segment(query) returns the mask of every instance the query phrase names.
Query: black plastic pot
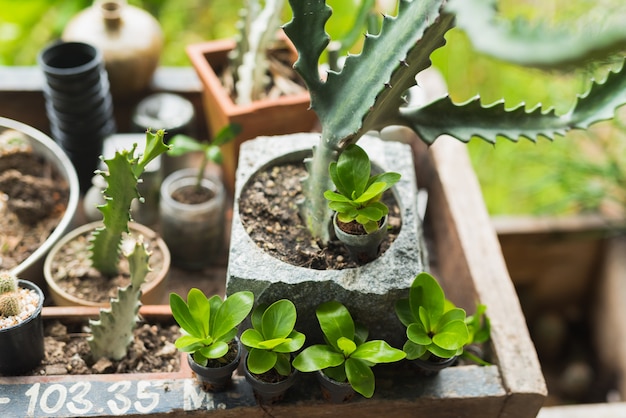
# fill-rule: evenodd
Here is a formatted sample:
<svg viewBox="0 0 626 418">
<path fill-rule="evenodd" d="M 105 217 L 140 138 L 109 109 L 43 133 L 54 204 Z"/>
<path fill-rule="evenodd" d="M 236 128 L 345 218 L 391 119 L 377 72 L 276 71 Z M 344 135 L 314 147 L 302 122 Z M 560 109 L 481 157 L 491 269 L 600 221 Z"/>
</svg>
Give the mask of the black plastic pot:
<svg viewBox="0 0 626 418">
<path fill-rule="evenodd" d="M 456 362 L 457 358 L 456 356 L 447 359 L 443 359 L 432 355 L 428 360 L 420 359 L 419 358 L 412 361 L 412 363 L 420 375 L 428 377 L 437 375 L 440 371 L 446 368 L 452 366 Z"/>
<path fill-rule="evenodd" d="M 97 168 L 103 139 L 116 132 L 116 127 L 108 77 L 104 65 L 102 52 L 92 45 L 80 42 L 54 42 L 45 47 L 38 56 L 38 63 L 45 77 L 44 96 L 46 103 L 46 110 L 50 123 L 51 131 L 54 138 L 68 154 L 78 174 L 81 191 L 85 192 L 90 186 L 94 170 Z"/>
<path fill-rule="evenodd" d="M 236 339 L 237 347 L 237 354 L 235 359 L 230 363 L 222 367 L 204 367 L 195 362 L 191 354 L 187 356 L 188 363 L 195 375 L 196 379 L 200 382 L 201 386 L 205 391 L 214 392 L 222 391 L 228 388 L 232 383 L 232 374 L 239 365 L 241 357 L 242 346 L 238 338 Z"/>
<path fill-rule="evenodd" d="M 39 302 L 37 308 L 30 317 L 18 324 L 8 328 L 0 329 L 0 374 L 7 375 L 16 375 L 30 370 L 39 365 L 44 357 L 44 345 L 43 322 L 41 315 L 44 299 L 44 295 L 42 291 L 38 286 L 31 282 L 23 280 L 18 280 L 18 287 L 34 290 L 39 295 Z"/>
<path fill-rule="evenodd" d="M 273 404 L 281 401 L 284 397 L 288 389 L 294 385 L 300 373 L 295 369 L 292 369 L 292 373 L 285 379 L 274 383 L 265 381 L 256 377 L 250 372 L 244 360 L 244 374 L 247 382 L 252 386 L 255 397 L 259 404 Z"/>
<path fill-rule="evenodd" d="M 332 403 L 344 403 L 349 402 L 353 399 L 355 392 L 349 382 L 339 382 L 326 376 L 321 370 L 316 373 L 316 377 L 319 383 L 324 399 Z"/>
<path fill-rule="evenodd" d="M 348 249 L 353 260 L 360 264 L 365 264 L 372 261 L 378 257 L 380 246 L 387 234 L 387 225 L 388 217 L 385 215 L 379 229 L 369 234 L 356 235 L 347 233 L 340 228 L 337 223 L 337 214 L 333 214 L 333 225 L 336 236 Z"/>
</svg>

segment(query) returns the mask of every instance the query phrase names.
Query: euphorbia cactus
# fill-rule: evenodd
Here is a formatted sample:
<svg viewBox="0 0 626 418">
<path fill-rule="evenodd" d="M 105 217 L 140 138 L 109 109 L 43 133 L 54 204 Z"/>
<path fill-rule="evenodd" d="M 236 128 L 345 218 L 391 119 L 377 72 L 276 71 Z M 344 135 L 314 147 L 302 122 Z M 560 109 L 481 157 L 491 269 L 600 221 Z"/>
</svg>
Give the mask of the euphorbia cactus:
<svg viewBox="0 0 626 418">
<path fill-rule="evenodd" d="M 540 37 L 519 25 L 509 29 L 495 20 L 495 0 L 399 0 L 398 16 L 385 16 L 379 35 L 367 35 L 360 55 L 349 56 L 340 72 L 330 71 L 324 81 L 319 74 L 319 60 L 330 39 L 324 27 L 332 12 L 324 0 L 289 0 L 294 18 L 283 28 L 300 53 L 295 68 L 305 81 L 311 97 L 311 108 L 316 112 L 322 127 L 321 140 L 307 166 L 309 174 L 303 185 L 305 201 L 301 207 L 303 218 L 314 236 L 323 242 L 327 242 L 331 212 L 324 199 L 323 192 L 332 187 L 327 168 L 347 146 L 354 143 L 368 131 L 379 130 L 390 125 L 402 125 L 413 129 L 423 141 L 431 145 L 439 135 L 448 134 L 467 143 L 474 135 L 493 143 L 499 135 L 515 141 L 522 136 L 534 140 L 539 136 L 550 138 L 574 128 L 583 129 L 596 122 L 612 118 L 616 108 L 626 103 L 626 70 L 612 73 L 603 84 L 594 84 L 588 93 L 580 97 L 575 107 L 563 116 L 538 108 L 527 112 L 523 106 L 507 110 L 503 102 L 492 106 L 483 106 L 478 97 L 464 104 L 456 104 L 447 96 L 418 107 L 406 106 L 405 93 L 416 84 L 416 75 L 431 65 L 430 55 L 445 43 L 445 34 L 458 22 L 467 32 L 473 43 L 483 45 L 484 50 L 505 60 L 511 59 L 510 51 L 521 51 L 515 55 L 515 63 L 556 67 L 581 61 L 599 50 L 606 52 L 617 50 L 626 40 L 622 24 L 609 24 L 606 35 L 579 41 L 581 36 L 575 35 L 571 41 L 559 33 L 542 32 Z"/>
<path fill-rule="evenodd" d="M 99 171 L 107 182 L 107 187 L 104 191 L 105 199 L 105 204 L 98 206 L 103 215 L 103 227 L 97 229 L 92 236 L 90 250 L 90 256 L 93 266 L 100 272 L 105 275 L 111 276 L 117 273 L 118 264 L 123 233 L 128 232 L 128 223 L 131 219 L 130 212 L 131 204 L 134 199 L 142 199 L 137 189 L 139 179 L 147 165 L 158 156 L 167 151 L 169 147 L 163 142 L 164 130 L 158 130 L 155 134 L 148 130 L 146 134 L 146 141 L 145 150 L 141 158 L 135 156 L 136 144 L 129 150 L 117 151 L 113 158 L 104 160 L 109 172 Z"/>
</svg>

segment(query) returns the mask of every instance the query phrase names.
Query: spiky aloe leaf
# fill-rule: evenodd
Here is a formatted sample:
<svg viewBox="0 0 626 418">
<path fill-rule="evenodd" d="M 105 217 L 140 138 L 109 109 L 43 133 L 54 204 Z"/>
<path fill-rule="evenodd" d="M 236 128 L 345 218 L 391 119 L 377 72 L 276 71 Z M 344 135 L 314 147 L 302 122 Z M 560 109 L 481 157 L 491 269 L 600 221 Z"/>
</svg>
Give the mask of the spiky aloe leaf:
<svg viewBox="0 0 626 418">
<path fill-rule="evenodd" d="M 133 333 L 138 317 L 138 311 L 140 306 L 141 288 L 149 271 L 149 255 L 142 240 L 138 240 L 135 244 L 133 251 L 127 257 L 129 262 L 131 283 L 126 288 L 118 290 L 118 297 L 111 300 L 110 308 L 100 310 L 100 316 L 98 320 L 89 320 L 92 332 L 88 340 L 92 356 L 96 360 L 102 357 L 118 360 L 126 356 L 127 348 L 133 339 Z"/>
<path fill-rule="evenodd" d="M 107 187 L 104 192 L 105 203 L 97 207 L 103 215 L 103 227 L 97 229 L 91 238 L 90 255 L 93 266 L 103 274 L 111 276 L 117 273 L 117 266 L 119 259 L 122 234 L 128 231 L 131 204 L 134 199 L 141 199 L 137 186 L 139 179 L 145 168 L 151 161 L 170 148 L 163 142 L 164 130 L 160 130 L 155 133 L 147 130 L 145 150 L 141 158 L 135 156 L 136 144 L 130 150 L 116 151 L 114 158 L 104 160 L 109 171 L 98 171 L 107 180 Z"/>
<path fill-rule="evenodd" d="M 626 40 L 626 27 L 623 22 L 622 14 L 617 13 L 609 14 L 600 22 L 588 22 L 583 30 L 576 30 L 572 28 L 551 28 L 544 24 L 532 26 L 529 22 L 521 21 L 509 22 L 497 17 L 497 0 L 449 0 L 445 10 L 456 15 L 456 23 L 469 37 L 476 50 L 515 64 L 548 68 L 553 68 L 584 63 L 592 59 L 623 51 Z"/>
<path fill-rule="evenodd" d="M 330 163 L 336 159 L 338 153 L 369 130 L 382 128 L 397 118 L 398 108 L 403 102 L 403 96 L 408 88 L 415 85 L 415 75 L 430 65 L 430 54 L 445 43 L 444 34 L 453 26 L 453 16 L 440 13 L 445 0 L 425 0 L 415 1 L 401 0 L 397 17 L 385 16 L 380 34 L 366 36 L 361 54 L 348 57 L 341 73 L 330 72 L 325 82 L 321 80 L 318 69 L 319 57 L 330 41 L 324 27 L 332 12 L 324 0 L 301 1 L 290 0 L 294 18 L 283 28 L 298 50 L 299 57 L 294 66 L 305 82 L 311 97 L 311 108 L 316 112 L 322 126 L 322 138 L 319 146 L 315 148 L 312 160 L 307 165 L 309 176 L 303 183 L 303 192 L 307 201 L 301 206 L 302 216 L 313 236 L 325 243 L 329 238 L 328 227 L 331 213 L 323 199 L 323 192 L 332 186 L 327 171 Z"/>
<path fill-rule="evenodd" d="M 617 108 L 626 103 L 626 70 L 623 66 L 619 72 L 610 72 L 604 84 L 594 83 L 586 94 L 579 97 L 577 103 L 568 113 L 558 116 L 553 109 L 545 111 L 538 107 L 532 110 L 526 110 L 523 105 L 513 109 L 505 109 L 503 101 L 487 106 L 481 105 L 479 97 L 462 104 L 454 104 L 448 96 L 442 98 L 422 107 L 400 109 L 400 113 L 405 119 L 405 123 L 418 133 L 421 139 L 430 144 L 434 142 L 439 135 L 448 134 L 464 142 L 469 141 L 474 135 L 494 144 L 499 135 L 516 142 L 522 136 L 534 141 L 541 136 L 551 139 L 556 135 L 563 135 L 571 129 L 585 129 L 597 122 L 613 118 Z"/>
</svg>

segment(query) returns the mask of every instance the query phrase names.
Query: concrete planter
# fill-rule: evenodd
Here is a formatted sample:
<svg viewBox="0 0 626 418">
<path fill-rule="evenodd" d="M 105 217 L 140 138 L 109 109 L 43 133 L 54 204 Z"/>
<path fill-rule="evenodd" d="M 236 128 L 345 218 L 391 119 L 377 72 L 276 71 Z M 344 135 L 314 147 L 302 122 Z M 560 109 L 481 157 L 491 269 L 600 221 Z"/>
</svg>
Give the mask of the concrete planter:
<svg viewBox="0 0 626 418">
<path fill-rule="evenodd" d="M 508 274 L 498 241 L 484 206 L 479 187 L 464 146 L 451 138 L 441 138 L 430 148 L 413 140 L 413 157 L 417 184 L 428 192 L 428 202 L 422 235 L 406 250 L 415 258 L 412 265 L 387 264 L 381 271 L 374 270 L 383 257 L 355 271 L 341 273 L 324 271 L 308 272 L 276 261 L 256 247 L 243 231 L 237 211 L 237 198 L 248 175 L 270 161 L 273 157 L 247 157 L 247 147 L 254 147 L 253 141 L 243 145 L 238 170 L 228 271 L 227 292 L 248 288 L 258 295 L 258 301 L 280 297 L 290 297 L 298 308 L 298 318 L 307 317 L 307 312 L 299 306 L 306 295 L 309 305 L 316 305 L 315 298 L 342 298 L 357 320 L 369 321 L 371 338 L 392 332 L 383 312 L 359 312 L 359 303 L 351 302 L 351 298 L 383 298 L 384 290 L 359 289 L 358 283 L 372 285 L 371 277 L 386 279 L 395 268 L 409 282 L 417 271 L 427 266 L 440 280 L 449 299 L 472 313 L 478 301 L 487 305 L 492 324 L 492 339 L 487 349 L 492 366 L 482 367 L 470 365 L 451 367 L 441 371 L 435 379 L 419 378 L 403 363 L 396 366 L 380 367 L 376 370 L 377 388 L 374 397 L 368 400 L 360 398 L 347 405 L 298 403 L 298 391 L 271 410 L 274 416 L 296 412 L 320 417 L 331 410 L 350 416 L 377 416 L 393 411 L 395 416 L 414 416 L 415 411 L 435 417 L 465 416 L 470 417 L 535 417 L 546 395 L 546 388 L 534 347 L 530 339 L 516 293 Z M 403 212 L 403 231 L 422 231 L 418 218 L 411 219 Z M 368 139 L 359 142 L 384 170 L 387 166 L 381 153 L 368 149 Z M 281 141 L 282 152 L 289 154 L 288 144 L 307 142 L 303 137 L 295 141 Z M 404 174 L 404 162 L 393 160 L 393 169 Z M 419 248 L 424 240 L 429 250 L 428 262 Z M 402 293 L 402 284 L 395 283 L 396 287 L 388 292 L 391 300 L 395 292 Z M 324 288 L 320 281 L 328 282 L 327 292 L 313 292 L 315 287 Z M 415 200 L 405 204 L 401 199 L 402 211 L 415 206 Z M 400 235 L 387 252 L 402 245 Z M 289 278 L 277 279 L 285 269 Z M 307 334 L 307 327 L 299 324 L 298 329 Z M 306 135 L 313 142 L 317 141 L 317 135 Z M 264 149 L 270 151 L 276 147 L 268 146 Z M 396 189 L 397 196 L 404 194 Z"/>
</svg>

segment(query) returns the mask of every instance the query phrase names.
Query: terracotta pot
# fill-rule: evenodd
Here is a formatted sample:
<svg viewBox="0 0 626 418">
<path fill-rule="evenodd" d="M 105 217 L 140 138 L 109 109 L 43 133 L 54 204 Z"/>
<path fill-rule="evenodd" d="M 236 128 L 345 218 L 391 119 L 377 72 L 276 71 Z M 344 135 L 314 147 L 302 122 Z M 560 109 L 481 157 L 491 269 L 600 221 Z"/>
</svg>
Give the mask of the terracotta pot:
<svg viewBox="0 0 626 418">
<path fill-rule="evenodd" d="M 44 356 L 44 345 L 43 322 L 41 317 L 41 313 L 44 301 L 44 295 L 42 291 L 38 286 L 31 282 L 23 280 L 18 280 L 18 287 L 33 290 L 37 293 L 39 300 L 38 305 L 34 312 L 29 317 L 18 324 L 8 328 L 0 329 L 0 374 L 7 375 L 11 375 L 21 373 L 32 369 L 40 363 Z"/>
<path fill-rule="evenodd" d="M 200 269 L 209 265 L 217 259 L 221 254 L 225 245 L 223 241 L 224 229 L 225 191 L 222 182 L 214 176 L 205 175 L 201 182 L 201 187 L 210 190 L 214 196 L 208 201 L 196 204 L 180 203 L 171 196 L 176 190 L 186 187 L 195 187 L 199 170 L 192 168 L 175 171 L 162 182 L 160 198 L 161 233 L 172 254 L 172 261 L 174 265 L 187 269 Z"/>
<path fill-rule="evenodd" d="M 80 236 L 89 234 L 97 227 L 101 225 L 99 221 L 83 225 L 75 229 L 66 235 L 52 248 L 45 261 L 44 266 L 44 275 L 51 298 L 55 305 L 62 306 L 74 306 L 109 307 L 109 302 L 94 302 L 80 298 L 67 292 L 59 286 L 53 277 L 52 270 L 55 257 L 62 247 L 68 245 L 76 238 Z M 166 297 L 167 287 L 167 279 L 169 275 L 171 260 L 169 249 L 163 240 L 151 229 L 143 225 L 131 222 L 129 226 L 130 231 L 156 240 L 158 249 L 163 255 L 163 263 L 159 268 L 151 263 L 151 268 L 156 276 L 142 287 L 142 295 L 141 299 L 142 303 L 157 305 L 163 303 Z"/>
<path fill-rule="evenodd" d="M 23 279 L 31 281 L 40 286 L 45 285 L 42 272 L 44 260 L 51 248 L 71 227 L 77 211 L 80 195 L 80 189 L 77 174 L 71 162 L 60 147 L 48 136 L 42 132 L 22 123 L 9 119 L 0 117 L 0 132 L 6 129 L 13 129 L 25 134 L 35 153 L 51 163 L 69 186 L 69 196 L 65 211 L 56 227 L 48 237 L 44 239 L 38 249 L 13 269 L 12 273 Z"/>
<path fill-rule="evenodd" d="M 203 85 L 203 100 L 206 118 L 210 132 L 213 136 L 222 128 L 231 123 L 239 124 L 242 130 L 235 140 L 230 142 L 222 147 L 224 178 L 227 188 L 232 192 L 234 188 L 234 180 L 240 144 L 244 141 L 258 136 L 283 134 L 309 131 L 315 126 L 317 118 L 314 112 L 309 110 L 310 100 L 308 91 L 293 95 L 255 101 L 248 105 L 236 105 L 220 80 L 219 75 L 228 65 L 228 54 L 235 46 L 235 41 L 231 39 L 224 39 L 187 46 L 186 52 Z M 295 62 L 297 55 L 292 44 L 287 42 Z"/>
<path fill-rule="evenodd" d="M 336 212 L 333 216 L 333 227 L 336 236 L 348 249 L 352 258 L 361 265 L 372 261 L 378 257 L 380 245 L 387 235 L 387 224 L 388 216 L 384 217 L 381 224 L 377 230 L 369 234 L 356 235 L 348 233 L 342 230 L 338 224 Z"/>
<path fill-rule="evenodd" d="M 187 356 L 187 361 L 196 378 L 204 390 L 214 392 L 222 391 L 228 388 L 232 383 L 232 374 L 238 366 L 241 359 L 242 345 L 238 338 L 236 338 L 237 350 L 236 358 L 230 363 L 222 367 L 205 367 L 200 365 L 194 361 L 190 352 Z"/>
</svg>

